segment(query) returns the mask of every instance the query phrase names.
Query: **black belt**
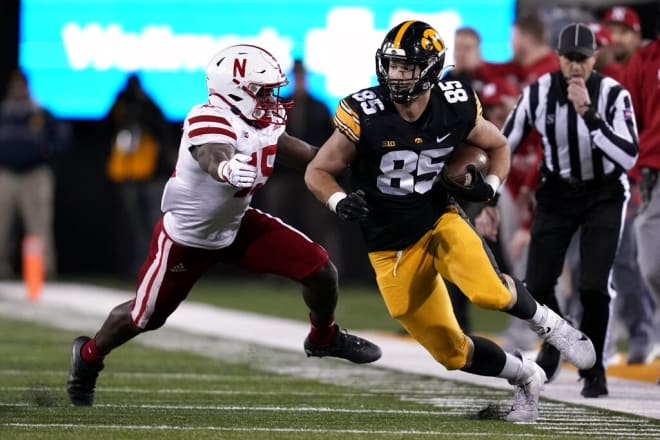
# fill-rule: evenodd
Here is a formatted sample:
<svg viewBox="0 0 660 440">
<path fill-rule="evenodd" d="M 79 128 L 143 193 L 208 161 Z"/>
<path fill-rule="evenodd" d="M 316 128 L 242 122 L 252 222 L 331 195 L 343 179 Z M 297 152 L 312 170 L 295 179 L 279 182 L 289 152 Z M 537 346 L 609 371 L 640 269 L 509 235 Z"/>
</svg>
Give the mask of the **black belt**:
<svg viewBox="0 0 660 440">
<path fill-rule="evenodd" d="M 621 173 L 617 171 L 607 174 L 595 179 L 585 180 L 581 180 L 573 177 L 565 178 L 555 173 L 544 171 L 542 169 L 542 174 L 544 181 L 562 186 L 574 191 L 587 191 L 601 188 L 605 185 L 619 180 Z"/>
</svg>

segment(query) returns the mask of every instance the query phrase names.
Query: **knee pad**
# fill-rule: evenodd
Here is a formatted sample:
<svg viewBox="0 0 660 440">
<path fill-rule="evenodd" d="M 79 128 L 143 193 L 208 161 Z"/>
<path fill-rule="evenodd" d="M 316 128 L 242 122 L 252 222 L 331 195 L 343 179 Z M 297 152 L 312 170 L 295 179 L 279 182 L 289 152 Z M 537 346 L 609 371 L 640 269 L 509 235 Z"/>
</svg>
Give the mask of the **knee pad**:
<svg viewBox="0 0 660 440">
<path fill-rule="evenodd" d="M 303 280 L 303 284 L 312 288 L 335 288 L 338 284 L 338 273 L 334 264 L 329 260 L 315 272 Z"/>
<path fill-rule="evenodd" d="M 444 366 L 448 370 L 458 370 L 464 368 L 466 364 L 467 360 L 467 353 L 462 352 L 459 350 L 454 351 L 456 352 L 450 353 L 446 352 L 438 353 L 431 353 L 435 360 Z"/>
<path fill-rule="evenodd" d="M 486 292 L 471 297 L 471 302 L 479 307 L 491 310 L 503 310 L 511 303 L 512 295 L 515 295 L 515 286 L 513 291 L 511 290 L 513 283 L 508 283 L 506 280 L 505 275 L 500 274 L 500 280 L 502 281 L 502 285 L 497 284 L 491 288 Z"/>
<path fill-rule="evenodd" d="M 447 339 L 439 341 L 418 341 L 424 345 L 435 360 L 444 366 L 448 370 L 456 370 L 464 368 L 467 362 L 470 345 L 468 339 L 464 334 L 460 333 L 462 340 L 454 338 L 451 338 L 455 341 L 452 343 L 451 339 Z"/>
</svg>

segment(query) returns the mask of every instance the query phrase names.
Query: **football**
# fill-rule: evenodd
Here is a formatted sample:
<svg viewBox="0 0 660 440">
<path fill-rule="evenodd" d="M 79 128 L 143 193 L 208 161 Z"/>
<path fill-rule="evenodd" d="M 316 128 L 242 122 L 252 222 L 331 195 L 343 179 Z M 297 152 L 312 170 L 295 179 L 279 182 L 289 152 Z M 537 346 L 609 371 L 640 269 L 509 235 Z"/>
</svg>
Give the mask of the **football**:
<svg viewBox="0 0 660 440">
<path fill-rule="evenodd" d="M 463 143 L 456 147 L 442 169 L 443 177 L 461 186 L 469 186 L 472 182 L 472 176 L 467 170 L 468 165 L 474 165 L 479 172 L 484 176 L 487 174 L 489 167 L 489 158 L 486 152 L 480 148 L 472 145 Z"/>
</svg>

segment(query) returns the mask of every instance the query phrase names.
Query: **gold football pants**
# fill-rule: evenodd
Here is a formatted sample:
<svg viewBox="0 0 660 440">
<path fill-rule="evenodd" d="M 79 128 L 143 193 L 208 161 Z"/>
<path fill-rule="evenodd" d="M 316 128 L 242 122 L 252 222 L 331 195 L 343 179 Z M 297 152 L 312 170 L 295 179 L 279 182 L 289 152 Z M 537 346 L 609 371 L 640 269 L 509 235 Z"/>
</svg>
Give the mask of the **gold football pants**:
<svg viewBox="0 0 660 440">
<path fill-rule="evenodd" d="M 500 277 L 482 240 L 469 223 L 454 206 L 450 206 L 437 222 L 433 230 L 429 231 L 416 243 L 401 251 L 378 251 L 369 253 L 370 262 L 376 273 L 377 284 L 390 314 L 394 318 L 442 364 L 449 370 L 462 368 L 466 365 L 469 345 L 454 315 L 449 295 L 443 278 L 457 285 L 473 304 L 487 309 L 502 310 L 510 303 L 512 296 Z"/>
</svg>

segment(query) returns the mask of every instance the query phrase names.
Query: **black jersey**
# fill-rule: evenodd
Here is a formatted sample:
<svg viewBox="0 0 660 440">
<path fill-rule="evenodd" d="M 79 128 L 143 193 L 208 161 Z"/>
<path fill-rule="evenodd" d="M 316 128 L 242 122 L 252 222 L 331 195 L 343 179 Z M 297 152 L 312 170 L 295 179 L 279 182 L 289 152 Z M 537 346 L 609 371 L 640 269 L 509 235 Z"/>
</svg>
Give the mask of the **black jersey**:
<svg viewBox="0 0 660 440">
<path fill-rule="evenodd" d="M 445 162 L 455 147 L 465 140 L 481 113 L 481 104 L 470 86 L 458 81 L 445 81 L 437 84 L 432 90 L 429 104 L 417 122 L 408 122 L 401 118 L 388 96 L 388 90 L 380 86 L 364 89 L 343 99 L 337 108 L 334 120 L 336 127 L 356 145 L 357 153 L 350 167 L 352 190 L 362 189 L 365 193 L 369 209 L 368 217 L 360 224 L 369 251 L 403 249 L 415 242 L 431 229 L 446 207 L 445 197 L 434 197 L 431 190 Z"/>
</svg>

